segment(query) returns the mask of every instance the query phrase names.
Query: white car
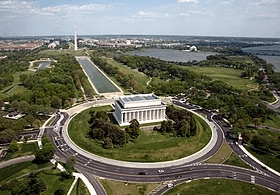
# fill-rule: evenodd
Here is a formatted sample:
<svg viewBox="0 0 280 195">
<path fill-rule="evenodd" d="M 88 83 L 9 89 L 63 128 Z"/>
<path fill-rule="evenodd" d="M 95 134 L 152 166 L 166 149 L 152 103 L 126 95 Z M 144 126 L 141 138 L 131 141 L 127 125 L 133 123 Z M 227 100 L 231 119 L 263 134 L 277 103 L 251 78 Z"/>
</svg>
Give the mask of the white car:
<svg viewBox="0 0 280 195">
<path fill-rule="evenodd" d="M 159 171 L 158 169 L 158 173 L 164 173 L 164 170 L 160 169 Z"/>
<path fill-rule="evenodd" d="M 170 188 L 174 187 L 174 184 L 172 183 L 168 184 L 166 184 L 168 185 L 165 187 Z"/>
</svg>

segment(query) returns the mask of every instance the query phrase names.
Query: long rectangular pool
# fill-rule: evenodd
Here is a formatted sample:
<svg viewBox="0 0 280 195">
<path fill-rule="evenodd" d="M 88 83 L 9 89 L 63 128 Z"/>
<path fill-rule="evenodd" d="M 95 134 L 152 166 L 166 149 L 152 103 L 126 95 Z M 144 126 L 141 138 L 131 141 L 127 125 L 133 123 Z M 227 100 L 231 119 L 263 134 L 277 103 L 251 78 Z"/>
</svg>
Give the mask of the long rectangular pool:
<svg viewBox="0 0 280 195">
<path fill-rule="evenodd" d="M 109 80 L 87 59 L 85 58 L 77 58 L 77 59 L 82 66 L 91 81 L 99 93 L 105 93 L 116 92 L 120 92 L 120 90 Z"/>
</svg>

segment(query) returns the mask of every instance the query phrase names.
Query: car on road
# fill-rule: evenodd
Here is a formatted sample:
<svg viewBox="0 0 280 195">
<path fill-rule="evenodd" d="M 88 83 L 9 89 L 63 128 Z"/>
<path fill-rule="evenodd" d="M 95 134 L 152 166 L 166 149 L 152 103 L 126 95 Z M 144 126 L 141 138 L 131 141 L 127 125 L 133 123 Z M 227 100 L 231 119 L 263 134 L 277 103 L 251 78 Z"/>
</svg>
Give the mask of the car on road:
<svg viewBox="0 0 280 195">
<path fill-rule="evenodd" d="M 227 178 L 234 178 L 234 176 L 232 175 L 227 175 Z"/>
<path fill-rule="evenodd" d="M 160 169 L 159 168 L 158 173 L 164 173 L 164 170 Z"/>
<path fill-rule="evenodd" d="M 172 183 L 168 184 L 166 184 L 168 185 L 165 187 L 170 188 L 174 187 L 174 184 Z"/>
<path fill-rule="evenodd" d="M 183 178 L 183 175 L 178 175 L 175 177 L 176 179 Z"/>
<path fill-rule="evenodd" d="M 145 175 L 145 172 L 139 172 L 138 175 Z"/>
<path fill-rule="evenodd" d="M 191 168 L 187 168 L 186 171 L 191 171 L 193 169 Z"/>
<path fill-rule="evenodd" d="M 267 170 L 268 170 L 267 167 L 263 166 L 261 166 L 262 169 Z"/>
<path fill-rule="evenodd" d="M 192 180 L 192 177 L 189 177 L 188 180 Z"/>
</svg>

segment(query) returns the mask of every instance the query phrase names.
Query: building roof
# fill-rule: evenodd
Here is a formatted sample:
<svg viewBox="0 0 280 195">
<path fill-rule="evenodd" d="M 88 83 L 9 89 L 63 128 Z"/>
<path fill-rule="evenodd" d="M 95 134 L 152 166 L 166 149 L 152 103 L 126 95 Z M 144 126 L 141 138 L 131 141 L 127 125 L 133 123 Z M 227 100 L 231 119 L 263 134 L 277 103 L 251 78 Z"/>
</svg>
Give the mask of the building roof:
<svg viewBox="0 0 280 195">
<path fill-rule="evenodd" d="M 123 107 L 126 108 L 138 107 L 147 106 L 161 105 L 161 101 L 156 95 L 152 94 L 139 94 L 135 95 L 125 96 L 119 98 L 119 100 Z"/>
<path fill-rule="evenodd" d="M 150 94 L 147 96 L 141 95 L 131 96 L 125 97 L 121 97 L 124 102 L 131 102 L 142 101 L 151 100 L 158 99 L 157 97 L 151 94 L 150 96 Z"/>
</svg>

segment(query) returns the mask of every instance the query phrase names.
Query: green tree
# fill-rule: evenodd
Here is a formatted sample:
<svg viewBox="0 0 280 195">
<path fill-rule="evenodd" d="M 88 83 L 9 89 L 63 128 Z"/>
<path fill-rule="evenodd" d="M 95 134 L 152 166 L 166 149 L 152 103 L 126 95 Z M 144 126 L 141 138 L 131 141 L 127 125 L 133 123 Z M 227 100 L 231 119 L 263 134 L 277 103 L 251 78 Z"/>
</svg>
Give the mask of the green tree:
<svg viewBox="0 0 280 195">
<path fill-rule="evenodd" d="M 238 119 L 238 123 L 240 128 L 245 129 L 246 128 L 246 124 L 243 119 Z"/>
<path fill-rule="evenodd" d="M 182 137 L 190 137 L 190 127 L 188 123 L 185 123 L 179 130 L 178 134 Z"/>
<path fill-rule="evenodd" d="M 41 121 L 38 119 L 37 119 L 33 121 L 32 126 L 37 129 L 39 129 L 41 125 Z"/>
<path fill-rule="evenodd" d="M 33 115 L 29 114 L 26 116 L 25 115 L 25 119 L 28 125 L 32 125 L 32 123 L 33 123 L 35 119 Z"/>
<path fill-rule="evenodd" d="M 6 130 L 0 132 L 0 143 L 9 143 L 13 140 L 17 139 L 16 133 L 15 131 L 10 129 L 6 129 Z"/>
<path fill-rule="evenodd" d="M 61 99 L 57 96 L 53 96 L 51 99 L 51 106 L 55 108 L 60 108 L 61 104 Z"/>
<path fill-rule="evenodd" d="M 259 118 L 253 118 L 253 120 L 252 121 L 255 126 L 256 129 L 260 124 L 261 126 L 261 119 Z"/>
<path fill-rule="evenodd" d="M 54 193 L 54 195 L 65 195 L 66 194 L 64 190 L 65 189 L 57 189 Z"/>
<path fill-rule="evenodd" d="M 19 143 L 18 145 L 17 141 L 13 140 L 15 141 L 12 141 L 9 145 L 8 151 L 12 153 L 14 153 L 20 150 Z"/>
<path fill-rule="evenodd" d="M 44 147 L 41 149 L 36 151 L 35 158 L 36 162 L 40 164 L 40 163 L 44 163 L 47 162 L 53 157 L 55 150 L 54 146 L 50 143 L 46 143 L 46 144 L 42 146 Z"/>
<path fill-rule="evenodd" d="M 71 104 L 69 100 L 65 100 L 64 103 L 64 107 L 66 107 L 66 108 L 70 106 L 71 106 Z"/>
<path fill-rule="evenodd" d="M 252 134 L 251 131 L 246 129 L 247 130 L 243 130 L 241 134 L 242 138 L 242 140 L 246 143 L 250 142 L 252 138 Z"/>
</svg>

